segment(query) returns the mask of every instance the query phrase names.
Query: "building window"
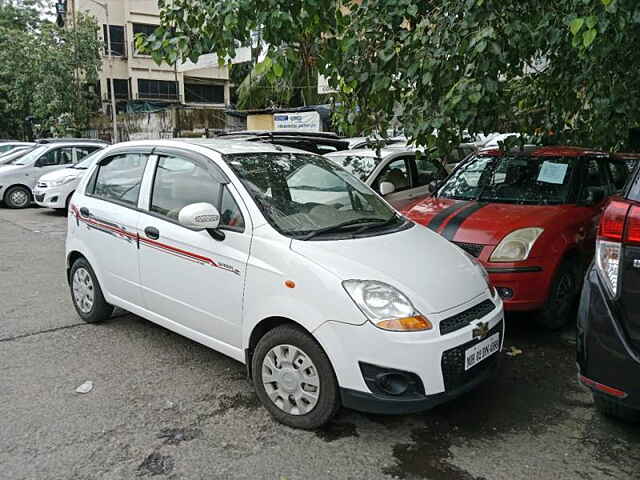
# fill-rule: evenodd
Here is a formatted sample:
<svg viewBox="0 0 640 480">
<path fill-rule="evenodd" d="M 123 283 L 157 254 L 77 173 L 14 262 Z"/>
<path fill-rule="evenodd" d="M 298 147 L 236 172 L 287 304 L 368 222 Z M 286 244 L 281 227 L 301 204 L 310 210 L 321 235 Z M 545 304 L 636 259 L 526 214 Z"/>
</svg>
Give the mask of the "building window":
<svg viewBox="0 0 640 480">
<path fill-rule="evenodd" d="M 126 52 L 125 39 L 124 26 L 109 25 L 109 29 L 111 45 L 111 49 L 112 55 L 117 56 L 125 56 Z M 103 36 L 105 48 L 105 54 L 109 55 L 108 48 L 107 25 L 103 25 Z"/>
<path fill-rule="evenodd" d="M 178 100 L 178 86 L 177 82 L 173 81 L 138 79 L 138 97 L 142 99 L 153 99 L 174 100 Z"/>
<path fill-rule="evenodd" d="M 136 54 L 140 54 L 135 47 L 135 41 L 136 35 L 141 35 L 145 38 L 153 34 L 158 25 L 147 24 L 133 23 L 132 28 L 134 39 L 133 46 L 133 50 Z"/>
<path fill-rule="evenodd" d="M 132 26 L 134 36 L 138 34 L 141 34 L 146 37 L 149 36 L 154 33 L 155 29 L 158 28 L 158 25 L 145 24 L 133 23 Z"/>
<path fill-rule="evenodd" d="M 224 92 L 224 85 L 218 85 L 192 84 L 185 83 L 185 98 L 187 103 L 212 103 L 223 104 L 225 103 Z"/>
<path fill-rule="evenodd" d="M 127 100 L 130 98 L 129 89 L 129 80 L 125 79 L 115 79 L 113 82 L 114 92 L 116 100 Z M 111 100 L 111 92 L 110 85 L 111 84 L 107 83 L 107 98 Z M 112 80 L 108 79 L 108 83 Z"/>
</svg>

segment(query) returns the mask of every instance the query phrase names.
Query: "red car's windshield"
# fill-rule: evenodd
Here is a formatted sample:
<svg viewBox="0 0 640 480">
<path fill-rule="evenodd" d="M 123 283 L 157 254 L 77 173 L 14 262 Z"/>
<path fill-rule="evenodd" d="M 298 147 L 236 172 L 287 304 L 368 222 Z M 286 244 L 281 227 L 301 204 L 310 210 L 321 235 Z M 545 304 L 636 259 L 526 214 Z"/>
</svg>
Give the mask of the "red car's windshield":
<svg viewBox="0 0 640 480">
<path fill-rule="evenodd" d="M 563 157 L 489 156 L 479 156 L 471 159 L 455 171 L 438 192 L 439 196 L 447 198 L 493 202 L 525 204 L 558 204 L 567 203 L 571 189 L 573 174 L 576 169 L 576 159 Z"/>
</svg>

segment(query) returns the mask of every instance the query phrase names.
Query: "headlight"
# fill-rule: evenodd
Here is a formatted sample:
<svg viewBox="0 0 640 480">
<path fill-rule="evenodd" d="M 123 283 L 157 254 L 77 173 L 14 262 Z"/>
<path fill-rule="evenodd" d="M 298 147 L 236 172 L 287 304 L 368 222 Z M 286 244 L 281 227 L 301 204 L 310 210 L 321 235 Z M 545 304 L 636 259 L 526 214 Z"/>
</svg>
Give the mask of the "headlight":
<svg viewBox="0 0 640 480">
<path fill-rule="evenodd" d="M 343 282 L 343 286 L 349 295 L 358 307 L 373 324 L 381 329 L 395 331 L 418 331 L 431 329 L 432 325 L 429 320 L 418 312 L 407 297 L 394 287 L 379 281 L 347 280 Z"/>
<path fill-rule="evenodd" d="M 63 177 L 60 179 L 47 182 L 50 186 L 58 186 L 69 183 L 77 178 L 78 177 L 74 175 L 71 175 Z"/>
<path fill-rule="evenodd" d="M 523 228 L 510 233 L 502 239 L 492 254 L 489 261 L 494 262 L 509 262 L 522 261 L 527 259 L 532 248 L 535 242 L 543 232 L 543 228 Z"/>
</svg>

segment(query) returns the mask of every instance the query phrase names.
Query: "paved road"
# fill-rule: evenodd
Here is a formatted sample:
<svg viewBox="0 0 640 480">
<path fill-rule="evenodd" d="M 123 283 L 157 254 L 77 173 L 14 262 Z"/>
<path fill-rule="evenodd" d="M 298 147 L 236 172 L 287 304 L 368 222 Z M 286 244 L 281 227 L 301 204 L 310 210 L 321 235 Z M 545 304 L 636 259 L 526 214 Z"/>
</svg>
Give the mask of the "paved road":
<svg viewBox="0 0 640 480">
<path fill-rule="evenodd" d="M 539 332 L 527 317 L 508 318 L 507 346 L 515 345 L 525 353 L 516 357 L 504 356 L 499 377 L 462 398 L 424 414 L 401 417 L 372 416 L 344 410 L 328 428 L 318 432 L 296 431 L 275 423 L 260 406 L 238 363 L 126 312 L 117 312 L 111 321 L 97 326 L 82 324 L 73 310 L 64 277 L 63 245 L 66 217 L 43 209 L 0 210 L 0 479 L 127 479 L 150 476 L 160 479 L 429 479 L 433 480 L 604 479 L 634 479 L 640 477 L 640 426 L 632 427 L 604 418 L 593 411 L 591 397 L 575 381 L 573 332 L 551 335 Z M 81 396 L 73 390 L 87 379 L 95 383 L 93 392 Z"/>
</svg>

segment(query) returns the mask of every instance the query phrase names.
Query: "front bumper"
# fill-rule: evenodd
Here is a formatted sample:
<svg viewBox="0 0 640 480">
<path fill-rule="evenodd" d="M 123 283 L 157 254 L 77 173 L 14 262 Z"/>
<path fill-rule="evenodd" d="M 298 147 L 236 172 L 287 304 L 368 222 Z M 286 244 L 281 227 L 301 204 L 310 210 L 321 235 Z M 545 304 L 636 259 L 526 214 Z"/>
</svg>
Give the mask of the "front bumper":
<svg viewBox="0 0 640 480">
<path fill-rule="evenodd" d="M 596 269 L 592 266 L 586 275 L 579 307 L 577 329 L 577 359 L 579 374 L 590 380 L 626 393 L 624 397 L 616 400 L 629 408 L 640 409 L 640 352 L 635 351 L 628 341 L 616 306 L 611 300 L 602 284 Z"/>
<path fill-rule="evenodd" d="M 530 311 L 537 310 L 543 307 L 546 301 L 552 278 L 552 272 L 547 271 L 540 267 L 535 266 L 525 267 L 496 267 L 492 265 L 485 264 L 485 267 L 489 273 L 490 279 L 499 292 L 506 288 L 511 292 L 511 296 L 502 296 L 505 311 Z"/>
<path fill-rule="evenodd" d="M 497 307 L 487 315 L 465 327 L 445 335 L 439 335 L 437 324 L 430 332 L 390 332 L 381 330 L 369 322 L 359 326 L 337 322 L 327 322 L 317 329 L 314 334 L 331 360 L 341 391 L 342 402 L 345 407 L 367 412 L 394 414 L 423 411 L 457 396 L 473 388 L 494 373 L 497 367 L 499 352 L 494 353 L 468 370 L 464 370 L 464 351 L 482 341 L 474 338 L 473 332 L 479 323 L 486 323 L 490 331 L 489 336 L 500 333 L 500 351 L 504 340 L 504 327 L 502 303 L 496 297 Z M 423 393 L 406 397 L 374 393 L 367 384 L 360 367 L 362 362 L 416 375 L 422 383 Z"/>
<path fill-rule="evenodd" d="M 36 187 L 33 191 L 33 197 L 36 204 L 42 207 L 57 209 L 66 207 L 66 201 L 68 193 L 62 189 L 57 187 L 41 188 Z"/>
</svg>

